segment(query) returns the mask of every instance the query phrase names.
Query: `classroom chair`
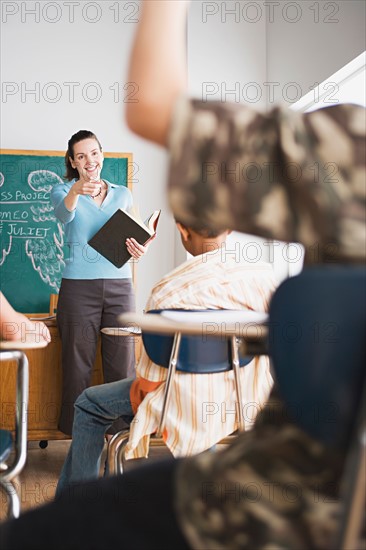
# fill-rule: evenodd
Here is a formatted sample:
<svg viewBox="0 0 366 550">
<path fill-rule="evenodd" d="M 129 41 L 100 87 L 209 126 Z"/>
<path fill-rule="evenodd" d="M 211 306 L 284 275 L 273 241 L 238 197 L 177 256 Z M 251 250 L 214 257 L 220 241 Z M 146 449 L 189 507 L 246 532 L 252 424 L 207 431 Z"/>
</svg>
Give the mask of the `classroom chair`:
<svg viewBox="0 0 366 550">
<path fill-rule="evenodd" d="M 346 453 L 346 464 L 340 486 L 342 510 L 337 537 L 331 548 L 354 550 L 360 548 L 360 531 L 364 516 L 366 457 L 365 391 L 366 369 L 365 336 L 366 272 L 365 267 L 345 266 L 307 268 L 298 276 L 288 279 L 277 289 L 270 304 L 269 317 L 269 353 L 272 361 L 275 377 L 282 397 L 285 401 L 288 413 L 303 430 L 327 446 Z"/>
<path fill-rule="evenodd" d="M 249 363 L 253 358 L 248 349 L 243 353 L 239 355 L 237 335 L 229 327 L 243 328 L 244 315 L 249 312 L 238 311 L 220 310 L 189 311 L 185 310 L 151 310 L 141 319 L 148 319 L 156 332 L 147 332 L 142 324 L 142 338 L 144 347 L 149 358 L 156 364 L 168 369 L 160 420 L 157 432 L 150 437 L 150 446 L 157 446 L 165 445 L 162 434 L 164 430 L 170 395 L 176 371 L 188 373 L 218 373 L 233 370 L 235 383 L 236 401 L 239 404 L 243 403 L 239 369 Z M 129 437 L 129 431 L 116 433 L 109 442 L 107 459 L 109 474 L 123 473 L 124 453 Z M 202 326 L 203 318 L 217 327 L 219 331 L 215 336 L 202 337 Z M 172 332 L 171 326 L 178 320 L 183 319 L 188 315 L 192 322 L 184 324 L 172 335 L 166 334 L 167 330 Z M 241 431 L 245 429 L 242 407 L 237 405 L 236 410 L 238 430 Z M 184 335 L 185 331 L 189 333 L 196 324 L 199 335 Z M 255 354 L 259 354 L 258 342 L 259 336 L 254 339 Z M 220 443 L 228 443 L 234 435 L 224 438 Z M 170 313 L 174 313 L 174 320 L 163 317 Z M 266 354 L 264 346 L 259 353 Z"/>
<path fill-rule="evenodd" d="M 20 511 L 20 504 L 17 489 L 14 483 L 14 479 L 22 470 L 26 461 L 27 447 L 27 417 L 29 385 L 29 372 L 28 359 L 24 352 L 15 350 L 0 350 L 0 361 L 10 361 L 16 365 L 15 427 L 15 434 L 14 439 L 11 432 L 7 430 L 0 430 L 0 486 L 7 498 L 7 518 L 18 518 Z M 10 464 L 7 461 L 12 457 Z"/>
</svg>

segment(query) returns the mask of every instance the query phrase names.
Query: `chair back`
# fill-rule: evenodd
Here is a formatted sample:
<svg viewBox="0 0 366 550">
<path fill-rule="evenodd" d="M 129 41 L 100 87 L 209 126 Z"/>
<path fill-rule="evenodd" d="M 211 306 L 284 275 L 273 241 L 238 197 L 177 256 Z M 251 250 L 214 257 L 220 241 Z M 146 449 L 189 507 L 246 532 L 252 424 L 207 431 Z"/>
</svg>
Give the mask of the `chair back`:
<svg viewBox="0 0 366 550">
<path fill-rule="evenodd" d="M 338 448 L 347 448 L 360 403 L 365 377 L 365 309 L 366 269 L 361 266 L 331 266 L 306 269 L 298 276 L 286 280 L 277 290 L 271 302 L 269 314 L 269 350 L 280 392 L 287 405 L 287 409 L 297 424 L 313 437 L 328 445 Z"/>
<path fill-rule="evenodd" d="M 203 333 L 202 336 L 182 336 L 176 368 L 178 371 L 192 373 L 213 373 L 224 372 L 232 369 L 232 355 L 230 343 L 227 338 L 223 338 L 208 336 Z M 152 333 L 142 332 L 142 339 L 145 350 L 150 359 L 156 364 L 165 368 L 169 368 L 169 363 L 174 337 Z M 244 366 L 250 362 L 253 358 L 248 356 L 240 356 L 240 366 Z M 146 313 L 153 314 L 159 314 L 163 311 L 169 311 L 167 310 L 151 310 Z M 193 312 L 206 313 L 211 310 L 188 310 Z M 168 310 L 170 311 L 178 311 L 180 310 Z"/>
<path fill-rule="evenodd" d="M 20 501 L 14 481 L 23 468 L 26 461 L 27 451 L 27 420 L 29 389 L 29 370 L 28 359 L 24 352 L 14 349 L 0 350 L 0 362 L 5 361 L 10 361 L 16 364 L 16 392 L 14 399 L 16 405 L 15 412 L 15 434 L 14 439 L 9 430 L 0 430 L 0 487 L 4 491 L 8 501 L 7 514 L 8 518 L 18 517 L 20 512 Z M 7 344 L 11 347 L 16 344 L 10 342 L 6 342 L 1 345 Z M 9 458 L 10 464 L 4 462 Z"/>
<path fill-rule="evenodd" d="M 13 440 L 11 432 L 7 430 L 0 429 L 0 469 L 3 462 L 4 464 L 6 460 L 9 456 L 11 452 L 13 444 Z"/>
</svg>

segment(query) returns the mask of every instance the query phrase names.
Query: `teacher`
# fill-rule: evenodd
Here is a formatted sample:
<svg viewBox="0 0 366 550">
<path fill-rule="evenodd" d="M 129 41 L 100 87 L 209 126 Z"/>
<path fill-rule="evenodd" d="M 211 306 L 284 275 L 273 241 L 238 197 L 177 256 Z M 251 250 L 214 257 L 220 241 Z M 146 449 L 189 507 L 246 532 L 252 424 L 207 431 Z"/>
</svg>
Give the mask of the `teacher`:
<svg viewBox="0 0 366 550">
<path fill-rule="evenodd" d="M 68 253 L 61 283 L 57 308 L 57 322 L 62 344 L 62 365 L 63 375 L 61 412 L 59 422 L 59 430 L 71 436 L 72 430 L 75 400 L 90 383 L 100 329 L 117 325 L 117 318 L 121 313 L 135 310 L 135 301 L 132 283 L 131 266 L 127 263 L 119 268 L 98 254 L 87 244 L 90 239 L 119 208 L 130 210 L 133 202 L 131 193 L 125 186 L 113 184 L 101 178 L 103 155 L 101 144 L 93 132 L 81 129 L 70 138 L 65 158 L 67 183 L 56 185 L 50 194 L 56 217 L 64 224 L 65 243 L 68 247 Z M 135 359 L 133 339 L 109 336 L 101 334 L 101 342 L 104 382 L 111 382 L 133 376 Z M 139 259 L 148 249 L 132 238 L 126 241 L 127 249 L 133 258 Z M 128 426 L 122 419 L 112 427 L 110 434 Z"/>
</svg>

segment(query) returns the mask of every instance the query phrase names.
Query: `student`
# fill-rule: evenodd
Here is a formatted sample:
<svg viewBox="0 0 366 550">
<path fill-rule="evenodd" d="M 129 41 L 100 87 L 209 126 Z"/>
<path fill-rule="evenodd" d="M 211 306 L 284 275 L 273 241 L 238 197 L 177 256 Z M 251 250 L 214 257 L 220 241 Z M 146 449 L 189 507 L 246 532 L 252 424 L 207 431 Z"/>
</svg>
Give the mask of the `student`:
<svg viewBox="0 0 366 550">
<path fill-rule="evenodd" d="M 183 213 L 185 223 L 197 223 L 200 213 L 213 224 L 222 211 L 222 223 L 279 238 L 297 239 L 307 245 L 307 261 L 323 263 L 328 259 L 362 264 L 365 259 L 365 110 L 356 106 L 342 105 L 304 115 L 278 110 L 263 116 L 244 106 L 191 103 L 185 98 L 185 15 L 188 2 L 156 2 L 149 0 L 142 2 L 142 12 L 133 51 L 129 80 L 139 83 L 139 110 L 130 104 L 127 111 L 129 125 L 142 136 L 167 146 L 169 132 L 171 145 L 170 199 L 176 214 Z M 229 548 L 329 548 L 338 526 L 337 515 L 340 511 L 338 483 L 343 467 L 344 455 L 319 444 L 290 421 L 279 399 L 272 393 L 268 405 L 258 417 L 252 430 L 239 436 L 233 444 L 220 453 L 204 453 L 190 458 L 147 465 L 120 476 L 78 485 L 72 494 L 66 490 L 59 500 L 5 525 L 0 535 L 4 550 L 38 548 L 107 548 L 112 547 L 148 549 Z M 192 182 L 184 167 L 180 150 L 184 153 L 186 165 L 201 174 L 209 155 L 217 160 L 215 150 L 223 163 L 232 159 L 233 148 L 250 161 L 281 163 L 292 160 L 304 169 L 296 185 L 285 175 L 271 184 L 270 177 L 253 187 L 247 182 L 215 181 L 213 189 L 207 190 L 200 181 Z M 239 507 L 236 499 L 237 491 L 260 477 L 265 488 L 280 486 L 275 498 L 260 498 L 253 507 L 253 499 L 241 499 Z M 232 492 L 218 499 L 207 497 L 202 488 L 212 486 L 225 488 L 229 481 Z M 295 477 L 298 489 L 295 509 L 281 489 Z M 338 168 L 337 181 L 329 181 L 324 172 L 324 162 L 334 162 Z M 309 181 L 306 166 L 318 161 L 322 175 Z M 205 131 L 191 137 L 192 120 Z M 197 207 L 192 198 L 200 189 L 203 195 Z M 313 482 L 318 489 L 315 498 L 308 498 Z M 183 170 L 182 180 L 176 170 L 179 164 Z M 281 478 L 275 464 L 281 462 Z"/>
<path fill-rule="evenodd" d="M 365 108 L 354 105 L 338 105 L 304 114 L 280 107 L 262 115 L 247 105 L 193 100 L 187 97 L 186 74 L 186 16 L 189 0 L 178 2 L 144 1 L 132 53 L 128 80 L 139 84 L 139 103 L 127 105 L 126 117 L 131 129 L 144 138 L 168 148 L 170 159 L 168 193 L 174 215 L 193 228 L 200 222 L 215 228 L 222 226 L 268 238 L 301 242 L 305 248 L 305 264 L 324 263 L 364 264 L 366 256 Z M 219 456 L 201 455 L 179 465 L 174 477 L 175 503 L 180 525 L 192 548 L 263 548 L 272 544 L 281 548 L 328 548 L 337 528 L 336 513 L 339 508 L 337 489 L 344 456 L 317 445 L 303 432 L 292 425 L 294 437 L 286 436 L 287 424 L 280 416 L 271 421 L 269 412 L 276 395 L 274 391 L 268 405 L 251 432 L 242 435 L 229 449 Z M 311 475 L 300 476 L 300 471 L 311 471 L 322 491 L 325 472 L 329 474 L 328 492 L 317 503 L 302 498 L 296 513 L 283 496 L 278 501 L 261 499 L 255 510 L 250 501 L 235 507 L 235 496 L 219 498 L 204 496 L 203 486 L 226 487 L 230 481 L 237 488 L 257 479 L 284 483 L 295 475 L 303 496 L 311 491 Z M 281 476 L 271 466 L 274 455 L 282 461 Z M 256 170 L 256 178 L 245 169 L 250 162 Z M 240 178 L 230 176 L 237 165 L 240 169 Z"/>
<path fill-rule="evenodd" d="M 18 341 L 23 342 L 31 338 L 35 342 L 45 341 L 50 343 L 51 339 L 49 330 L 43 322 L 39 321 L 32 321 L 22 314 L 14 310 L 2 292 L 0 292 L 0 339 L 8 341 Z"/>
<path fill-rule="evenodd" d="M 177 223 L 184 247 L 193 257 L 167 275 L 154 286 L 145 310 L 174 308 L 185 309 L 248 309 L 262 312 L 267 311 L 270 298 L 276 286 L 270 265 L 262 262 L 254 264 L 240 260 L 225 247 L 228 231 L 218 232 L 201 227 L 194 230 Z M 98 477 L 105 432 L 117 418 L 122 417 L 128 422 L 132 420 L 130 440 L 126 450 L 128 456 L 147 456 L 147 436 L 156 431 L 163 405 L 163 387 L 168 371 L 153 363 L 142 348 L 141 358 L 136 369 L 137 378 L 123 380 L 86 389 L 76 401 L 72 443 L 62 471 L 57 489 L 57 495 L 71 483 Z M 232 373 L 228 372 L 213 374 L 182 374 L 178 372 L 173 384 L 165 430 L 167 434 L 167 445 L 175 456 L 194 454 L 209 448 L 236 429 L 235 415 L 228 413 L 225 422 L 220 415 L 208 415 L 204 422 L 201 414 L 207 403 L 224 403 L 226 411 L 235 411 L 235 388 Z M 267 357 L 261 356 L 254 359 L 240 371 L 241 381 L 244 390 L 246 410 L 246 427 L 252 426 L 257 413 L 266 401 L 273 383 Z"/>
<path fill-rule="evenodd" d="M 128 81 L 137 83 L 139 88 L 139 102 L 126 104 L 126 117 L 131 129 L 141 136 L 168 148 L 170 157 L 168 192 L 171 207 L 177 218 L 191 227 L 198 223 L 216 227 L 220 226 L 268 238 L 304 243 L 306 252 L 305 263 L 332 262 L 358 262 L 366 256 L 365 219 L 365 149 L 363 145 L 365 129 L 365 108 L 355 105 L 337 105 L 304 114 L 282 107 L 276 107 L 268 113 L 261 114 L 244 104 L 202 101 L 187 98 L 186 71 L 186 16 L 189 0 L 173 2 L 144 1 L 132 53 Z"/>
<path fill-rule="evenodd" d="M 62 343 L 62 366 L 63 374 L 62 405 L 59 423 L 59 429 L 70 436 L 72 432 L 74 401 L 90 383 L 100 329 L 107 326 L 115 326 L 118 315 L 135 309 L 135 302 L 130 263 L 118 268 L 101 255 L 97 261 L 91 261 L 88 252 L 88 241 L 114 213 L 119 207 L 127 210 L 132 207 L 132 195 L 125 186 L 112 184 L 101 178 L 103 155 L 101 144 L 95 134 L 86 130 L 81 130 L 70 138 L 65 158 L 67 183 L 55 186 L 50 194 L 56 217 L 65 225 L 65 243 L 69 246 L 69 254 L 61 283 L 57 308 L 57 321 Z M 134 349 L 132 339 L 124 339 L 102 334 L 102 357 L 104 381 L 111 382 L 132 376 L 134 371 Z M 127 249 L 133 258 L 139 259 L 148 249 L 131 238 L 126 241 Z M 121 422 L 110 433 L 127 426 Z"/>
</svg>

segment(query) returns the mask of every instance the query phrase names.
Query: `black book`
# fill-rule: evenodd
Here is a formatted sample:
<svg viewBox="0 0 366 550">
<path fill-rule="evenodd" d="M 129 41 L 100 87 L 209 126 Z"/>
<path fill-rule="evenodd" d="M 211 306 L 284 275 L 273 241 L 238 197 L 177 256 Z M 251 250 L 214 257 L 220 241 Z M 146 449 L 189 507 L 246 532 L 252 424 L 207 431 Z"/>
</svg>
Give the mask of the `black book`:
<svg viewBox="0 0 366 550">
<path fill-rule="evenodd" d="M 122 209 L 118 209 L 111 217 L 87 243 L 107 259 L 118 268 L 122 267 L 131 257 L 128 251 L 125 243 L 126 239 L 132 237 L 139 243 L 144 245 L 156 234 L 156 230 L 161 210 L 154 211 L 148 219 L 144 222 L 140 221 L 131 214 Z"/>
</svg>

